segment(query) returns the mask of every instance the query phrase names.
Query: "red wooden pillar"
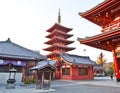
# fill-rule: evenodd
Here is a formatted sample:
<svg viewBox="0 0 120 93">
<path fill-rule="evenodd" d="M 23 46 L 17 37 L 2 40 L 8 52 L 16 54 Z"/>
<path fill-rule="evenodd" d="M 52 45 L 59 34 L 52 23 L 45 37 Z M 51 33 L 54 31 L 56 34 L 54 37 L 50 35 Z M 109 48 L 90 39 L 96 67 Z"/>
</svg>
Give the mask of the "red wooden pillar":
<svg viewBox="0 0 120 93">
<path fill-rule="evenodd" d="M 88 71 L 89 69 L 89 79 L 94 79 L 94 75 L 93 66 L 89 66 Z"/>
<path fill-rule="evenodd" d="M 120 74 L 119 69 L 118 65 L 119 67 L 118 62 L 115 51 L 116 50 L 112 51 L 113 52 L 113 56 L 115 68 L 115 73 L 116 79 L 119 83 L 120 81 Z"/>
<path fill-rule="evenodd" d="M 22 81 L 25 82 L 26 81 L 28 77 L 26 76 L 28 76 L 28 72 L 29 66 L 25 65 L 27 66 L 23 67 L 22 75 L 23 73 L 22 77 Z"/>
</svg>

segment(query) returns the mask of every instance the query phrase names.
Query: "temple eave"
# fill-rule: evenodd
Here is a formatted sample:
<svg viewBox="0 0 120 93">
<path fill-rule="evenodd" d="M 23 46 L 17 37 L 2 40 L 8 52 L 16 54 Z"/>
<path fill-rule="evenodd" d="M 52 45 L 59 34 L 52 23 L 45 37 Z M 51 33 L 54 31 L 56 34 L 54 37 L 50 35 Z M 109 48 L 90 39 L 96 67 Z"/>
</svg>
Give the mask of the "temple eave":
<svg viewBox="0 0 120 93">
<path fill-rule="evenodd" d="M 120 5 L 120 1 L 118 0 L 107 0 L 102 3 L 91 9 L 90 10 L 83 13 L 79 13 L 79 15 L 88 20 L 96 24 L 97 25 L 101 26 L 109 24 L 114 18 L 113 14 L 114 16 L 117 12 L 118 14 L 120 10 L 120 6 L 118 5 Z M 114 3 L 114 6 L 111 4 Z"/>
<path fill-rule="evenodd" d="M 108 8 L 111 8 L 112 6 L 111 6 L 113 3 L 116 4 L 120 3 L 120 1 L 119 0 L 106 0 L 101 3 L 98 5 L 94 7 L 93 8 L 85 12 L 80 12 L 79 15 L 81 15 L 82 17 L 86 17 L 92 15 L 93 14 L 99 13 L 99 10 L 100 12 L 104 12 L 105 11 L 105 9 L 107 9 L 108 10 Z M 106 8 L 107 6 L 108 8 Z M 114 3 L 115 2 L 115 3 Z"/>
<path fill-rule="evenodd" d="M 98 48 L 96 49 L 101 49 L 107 51 L 109 51 L 110 53 L 111 49 L 109 47 L 101 45 L 101 43 L 99 44 L 100 43 L 96 43 L 92 42 L 94 43 L 90 42 L 92 43 L 81 43 L 87 45 L 91 47 Z"/>
<path fill-rule="evenodd" d="M 120 28 L 116 29 L 106 32 L 93 36 L 84 38 L 78 38 L 77 40 L 81 42 L 87 42 L 85 43 L 89 42 L 96 41 L 100 40 L 98 41 L 104 40 L 113 39 L 111 38 L 119 37 L 120 32 Z M 111 36 L 111 37 L 110 38 L 110 36 Z"/>
<path fill-rule="evenodd" d="M 116 30 L 113 34 L 112 31 L 110 34 L 110 32 L 105 34 L 105 33 L 100 34 L 92 37 L 84 38 L 78 38 L 77 40 L 82 44 L 83 44 L 93 47 L 105 50 L 110 51 L 111 51 L 110 47 L 107 46 L 107 43 L 110 42 L 110 44 L 114 44 L 114 45 L 118 43 L 119 43 L 120 39 L 120 30 L 117 31 Z"/>
</svg>

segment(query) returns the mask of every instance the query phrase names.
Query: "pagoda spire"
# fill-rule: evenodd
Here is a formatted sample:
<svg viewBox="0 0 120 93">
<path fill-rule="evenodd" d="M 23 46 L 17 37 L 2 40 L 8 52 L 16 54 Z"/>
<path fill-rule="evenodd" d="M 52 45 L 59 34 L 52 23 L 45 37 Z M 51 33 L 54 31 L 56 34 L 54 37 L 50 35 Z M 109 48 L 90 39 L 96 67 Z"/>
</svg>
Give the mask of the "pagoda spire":
<svg viewBox="0 0 120 93">
<path fill-rule="evenodd" d="M 58 24 L 62 23 L 61 22 L 61 19 L 60 10 L 59 8 L 58 17 Z"/>
</svg>

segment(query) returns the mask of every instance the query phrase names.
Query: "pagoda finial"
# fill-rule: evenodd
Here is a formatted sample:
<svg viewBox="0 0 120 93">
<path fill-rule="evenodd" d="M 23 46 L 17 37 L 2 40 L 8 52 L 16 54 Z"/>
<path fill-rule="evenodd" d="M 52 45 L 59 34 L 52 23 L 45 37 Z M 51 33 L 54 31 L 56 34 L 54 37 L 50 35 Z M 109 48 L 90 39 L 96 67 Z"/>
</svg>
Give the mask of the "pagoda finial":
<svg viewBox="0 0 120 93">
<path fill-rule="evenodd" d="M 59 8 L 58 17 L 58 24 L 62 23 L 61 22 L 61 19 L 60 10 Z"/>
</svg>

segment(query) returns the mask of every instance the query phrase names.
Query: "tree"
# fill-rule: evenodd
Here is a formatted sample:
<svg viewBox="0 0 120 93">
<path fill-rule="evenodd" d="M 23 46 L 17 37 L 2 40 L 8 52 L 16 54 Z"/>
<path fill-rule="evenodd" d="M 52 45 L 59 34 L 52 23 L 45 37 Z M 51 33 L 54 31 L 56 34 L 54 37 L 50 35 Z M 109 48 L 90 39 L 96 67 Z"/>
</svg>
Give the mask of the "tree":
<svg viewBox="0 0 120 93">
<path fill-rule="evenodd" d="M 113 63 L 109 63 L 110 65 L 108 70 L 110 72 L 108 73 L 113 72 L 114 72 L 114 63 L 112 62 Z"/>
<path fill-rule="evenodd" d="M 109 73 L 114 73 L 114 63 L 112 62 L 108 62 L 110 63 L 106 63 L 104 66 L 104 72 L 105 76 L 109 76 L 111 74 Z"/>
<path fill-rule="evenodd" d="M 103 68 L 103 64 L 107 61 L 104 57 L 103 53 L 101 52 L 96 61 L 96 63 L 102 66 Z"/>
</svg>

